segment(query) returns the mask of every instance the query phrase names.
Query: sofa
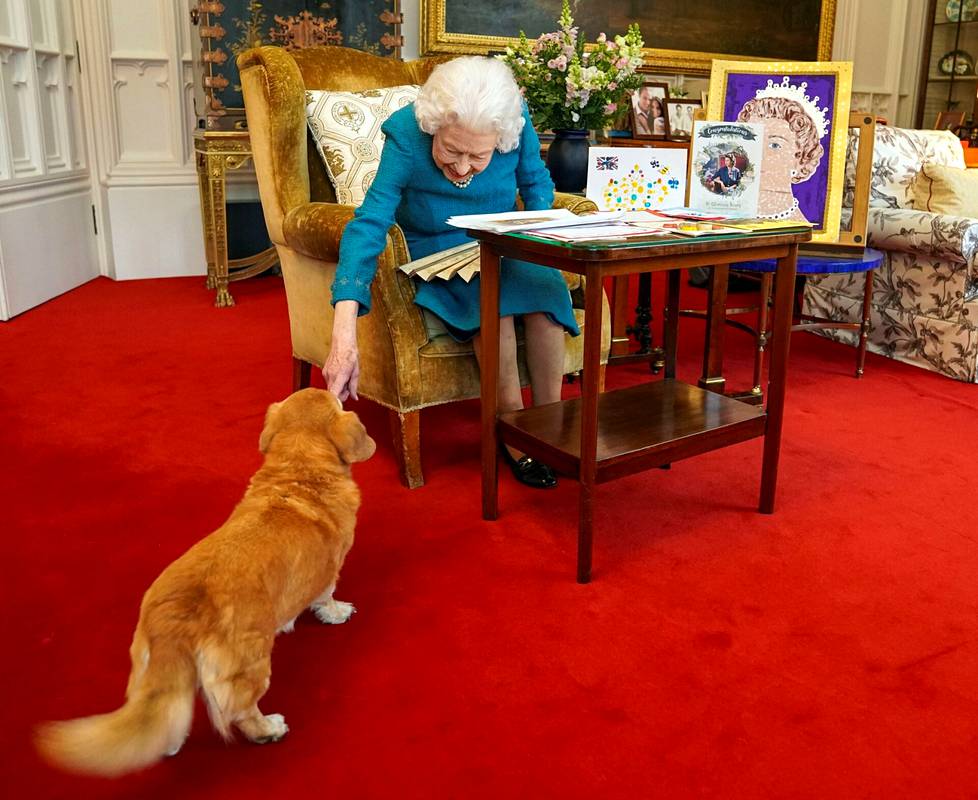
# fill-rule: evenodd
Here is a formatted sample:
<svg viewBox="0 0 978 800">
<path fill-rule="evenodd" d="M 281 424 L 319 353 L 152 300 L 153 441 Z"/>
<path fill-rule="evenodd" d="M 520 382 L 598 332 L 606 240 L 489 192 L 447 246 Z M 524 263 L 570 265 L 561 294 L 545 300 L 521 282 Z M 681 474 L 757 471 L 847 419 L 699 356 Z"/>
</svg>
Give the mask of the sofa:
<svg viewBox="0 0 978 800">
<path fill-rule="evenodd" d="M 869 338 L 870 351 L 963 381 L 975 382 L 978 365 L 978 219 L 932 213 L 914 208 L 914 187 L 922 165 L 933 164 L 965 168 L 963 151 L 958 138 L 948 131 L 921 131 L 882 126 L 876 127 L 867 236 L 869 245 L 882 251 L 885 257 L 876 275 L 872 301 L 872 327 Z M 834 319 L 857 321 L 862 313 L 863 275 L 812 275 L 805 286 L 803 311 Z M 854 157 L 858 150 L 858 130 L 850 133 L 843 207 L 843 221 L 851 208 L 854 189 Z M 857 333 L 832 330 L 821 334 L 855 346 Z"/>
</svg>

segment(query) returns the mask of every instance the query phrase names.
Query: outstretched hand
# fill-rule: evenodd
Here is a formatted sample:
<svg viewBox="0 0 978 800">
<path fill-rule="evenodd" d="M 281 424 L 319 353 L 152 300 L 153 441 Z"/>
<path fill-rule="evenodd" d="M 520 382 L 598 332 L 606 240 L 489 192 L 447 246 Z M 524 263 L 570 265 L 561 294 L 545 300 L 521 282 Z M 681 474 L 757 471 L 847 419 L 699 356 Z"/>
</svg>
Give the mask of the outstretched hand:
<svg viewBox="0 0 978 800">
<path fill-rule="evenodd" d="M 336 304 L 334 315 L 334 324 L 331 348 L 323 368 L 322 373 L 328 389 L 342 402 L 349 398 L 358 399 L 357 391 L 359 375 L 359 356 L 356 335 L 356 322 L 359 305 L 354 301 L 341 301 Z"/>
</svg>

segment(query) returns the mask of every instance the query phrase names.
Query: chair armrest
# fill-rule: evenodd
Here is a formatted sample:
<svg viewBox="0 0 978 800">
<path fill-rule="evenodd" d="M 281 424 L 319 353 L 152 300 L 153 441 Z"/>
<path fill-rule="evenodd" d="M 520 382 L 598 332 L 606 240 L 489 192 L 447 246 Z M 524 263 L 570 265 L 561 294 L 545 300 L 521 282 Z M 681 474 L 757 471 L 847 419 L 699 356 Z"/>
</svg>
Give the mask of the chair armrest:
<svg viewBox="0 0 978 800">
<path fill-rule="evenodd" d="M 420 310 L 414 304 L 415 289 L 410 279 L 396 267 L 410 260 L 405 238 L 399 226 L 395 225 L 389 231 L 385 248 L 378 258 L 378 269 L 371 288 L 374 313 L 380 310 L 392 339 L 403 342 L 405 347 L 423 345 L 428 340 Z M 283 233 L 288 246 L 299 253 L 329 264 L 338 262 L 340 244 L 345 226 L 354 217 L 355 206 L 331 203 L 313 202 L 295 207 L 286 215 L 283 225 Z"/>
<path fill-rule="evenodd" d="M 584 197 L 560 192 L 555 192 L 552 208 L 565 208 L 576 214 L 583 214 L 599 210 L 594 202 Z"/>
<path fill-rule="evenodd" d="M 294 207 L 286 215 L 283 222 L 283 234 L 287 245 L 293 249 L 310 257 L 329 262 L 337 262 L 339 255 L 339 245 L 346 224 L 354 217 L 355 206 L 331 203 L 311 202 Z"/>
<path fill-rule="evenodd" d="M 868 242 L 871 246 L 887 250 L 895 250 L 953 262 L 971 265 L 973 270 L 978 266 L 978 219 L 952 216 L 908 209 L 870 208 L 868 225 Z"/>
</svg>

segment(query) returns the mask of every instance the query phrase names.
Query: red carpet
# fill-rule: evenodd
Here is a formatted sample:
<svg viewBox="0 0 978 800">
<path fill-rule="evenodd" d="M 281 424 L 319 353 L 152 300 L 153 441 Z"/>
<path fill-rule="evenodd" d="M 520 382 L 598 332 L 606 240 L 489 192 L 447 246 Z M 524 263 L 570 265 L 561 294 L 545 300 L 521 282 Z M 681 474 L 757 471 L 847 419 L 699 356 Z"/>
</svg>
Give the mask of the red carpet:
<svg viewBox="0 0 978 800">
<path fill-rule="evenodd" d="M 100 279 L 0 327 L 0 437 L 5 617 L 0 785 L 10 798 L 141 798 L 978 798 L 978 527 L 976 521 L 978 389 L 870 355 L 864 380 L 854 380 L 852 350 L 805 334 L 794 338 L 777 514 L 756 514 L 761 445 L 752 442 L 600 487 L 593 584 L 574 583 L 577 489 L 567 481 L 551 493 L 525 489 L 503 474 L 499 522 L 480 520 L 477 403 L 430 410 L 422 417 L 427 487 L 410 493 L 397 483 L 384 413 L 363 401 L 357 409 L 381 445 L 376 458 L 355 470 L 365 498 L 356 539 L 337 596 L 359 607 L 350 624 L 327 628 L 303 616 L 293 634 L 279 637 L 264 711 L 285 714 L 292 733 L 278 745 L 222 744 L 200 710 L 183 753 L 144 773 L 117 781 L 73 778 L 42 767 L 28 744 L 32 723 L 112 710 L 122 700 L 128 668 L 127 651 L 142 593 L 165 565 L 225 519 L 259 461 L 257 441 L 265 407 L 289 391 L 290 369 L 286 309 L 277 278 L 235 285 L 237 308 L 215 310 L 199 279 L 116 283 Z M 702 326 L 683 322 L 681 376 L 696 377 Z M 730 376 L 741 386 L 748 376 L 748 342 L 730 330 Z M 643 366 L 610 368 L 611 387 L 648 378 Z"/>
</svg>

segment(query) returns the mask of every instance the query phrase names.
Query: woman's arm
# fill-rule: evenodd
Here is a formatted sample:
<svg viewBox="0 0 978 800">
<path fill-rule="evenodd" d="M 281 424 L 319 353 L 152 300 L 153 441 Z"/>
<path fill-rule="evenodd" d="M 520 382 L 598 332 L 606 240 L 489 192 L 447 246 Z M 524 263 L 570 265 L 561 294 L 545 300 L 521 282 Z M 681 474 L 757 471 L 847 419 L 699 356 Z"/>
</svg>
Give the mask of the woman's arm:
<svg viewBox="0 0 978 800">
<path fill-rule="evenodd" d="M 370 311 L 370 285 L 377 270 L 377 258 L 385 247 L 387 232 L 394 223 L 396 210 L 400 203 L 403 190 L 410 180 L 413 162 L 418 156 L 405 140 L 402 121 L 392 117 L 383 127 L 386 138 L 376 175 L 354 217 L 346 226 L 341 239 L 338 263 L 331 291 L 333 304 L 346 300 L 355 300 L 359 305 L 358 315 Z M 414 125 L 413 114 L 408 122 Z"/>
<path fill-rule="evenodd" d="M 552 208 L 554 193 L 554 185 L 549 173 L 540 155 L 540 142 L 525 104 L 523 110 L 524 125 L 519 146 L 519 159 L 516 171 L 517 188 L 526 210 L 539 210 Z"/>
<path fill-rule="evenodd" d="M 389 120 L 383 127 L 386 139 L 376 177 L 367 192 L 364 201 L 344 230 L 340 245 L 339 259 L 331 292 L 334 309 L 334 318 L 330 350 L 323 368 L 323 375 L 328 389 L 342 401 L 351 396 L 356 400 L 359 374 L 359 358 L 356 333 L 356 318 L 370 310 L 370 285 L 377 269 L 377 259 L 386 244 L 387 232 L 394 222 L 395 213 L 410 176 L 412 163 L 411 147 L 403 141 L 397 121 L 388 129 Z"/>
</svg>

